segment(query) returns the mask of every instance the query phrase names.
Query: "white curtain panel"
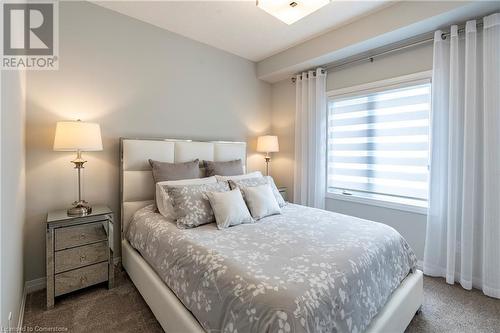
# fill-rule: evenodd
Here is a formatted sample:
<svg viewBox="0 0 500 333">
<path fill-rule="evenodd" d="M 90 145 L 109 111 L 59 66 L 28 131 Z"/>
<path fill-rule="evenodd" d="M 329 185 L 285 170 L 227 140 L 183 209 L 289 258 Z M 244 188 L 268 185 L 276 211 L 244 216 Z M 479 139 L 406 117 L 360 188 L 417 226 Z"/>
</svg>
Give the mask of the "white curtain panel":
<svg viewBox="0 0 500 333">
<path fill-rule="evenodd" d="M 500 298 L 500 13 L 483 18 L 483 29 L 477 28 L 476 20 L 467 22 L 463 34 L 456 25 L 451 27 L 451 36 L 443 39 L 441 31 L 435 32 L 432 88 L 431 159 L 429 205 L 424 261 L 424 274 L 445 277 L 448 283 L 459 282 L 465 289 L 480 288 L 488 296 Z"/>
<path fill-rule="evenodd" d="M 294 202 L 298 204 L 319 208 L 325 208 L 326 176 L 326 143 L 327 137 L 326 90 L 326 73 L 323 69 L 319 68 L 314 71 L 305 72 L 296 76 L 296 105 L 295 128 L 295 159 L 294 182 Z"/>
</svg>

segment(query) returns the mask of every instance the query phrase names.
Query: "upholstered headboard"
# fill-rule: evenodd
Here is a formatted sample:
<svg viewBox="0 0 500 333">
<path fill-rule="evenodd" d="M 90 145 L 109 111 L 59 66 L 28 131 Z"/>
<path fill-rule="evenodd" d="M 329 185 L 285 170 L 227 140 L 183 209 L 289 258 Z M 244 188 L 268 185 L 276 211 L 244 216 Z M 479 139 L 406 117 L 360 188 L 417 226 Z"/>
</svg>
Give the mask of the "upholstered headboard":
<svg viewBox="0 0 500 333">
<path fill-rule="evenodd" d="M 194 159 L 216 161 L 225 161 L 237 159 L 242 159 L 246 167 L 246 143 L 242 142 L 210 141 L 205 142 L 186 140 L 164 139 L 136 139 L 120 138 L 120 154 L 121 158 L 120 177 L 121 224 L 122 236 L 127 227 L 128 223 L 133 214 L 139 209 L 153 202 L 154 198 L 155 187 L 148 159 L 173 163 L 190 161 Z"/>
</svg>

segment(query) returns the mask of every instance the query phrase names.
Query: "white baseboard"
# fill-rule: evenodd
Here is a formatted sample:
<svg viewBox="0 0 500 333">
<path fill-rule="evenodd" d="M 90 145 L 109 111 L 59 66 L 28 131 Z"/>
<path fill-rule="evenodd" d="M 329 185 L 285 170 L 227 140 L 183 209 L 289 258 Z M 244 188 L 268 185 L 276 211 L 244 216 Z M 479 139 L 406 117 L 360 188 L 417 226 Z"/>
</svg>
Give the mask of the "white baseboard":
<svg viewBox="0 0 500 333">
<path fill-rule="evenodd" d="M 17 332 L 22 332 L 23 322 L 25 309 L 26 299 L 27 297 L 26 286 L 24 286 L 23 291 L 23 293 L 20 305 L 18 321 L 17 330 Z"/>
<path fill-rule="evenodd" d="M 46 279 L 44 276 L 43 278 L 33 279 L 35 280 L 26 281 L 24 285 L 22 299 L 20 305 L 19 314 L 18 327 L 17 325 L 18 331 L 18 332 L 22 332 L 23 323 L 26 301 L 27 295 L 33 292 L 45 289 L 46 287 Z"/>
<path fill-rule="evenodd" d="M 46 288 L 46 277 L 41 277 L 43 278 L 40 278 L 28 281 L 25 282 L 25 287 L 26 294 L 29 294 L 33 292 L 41 290 Z"/>
</svg>

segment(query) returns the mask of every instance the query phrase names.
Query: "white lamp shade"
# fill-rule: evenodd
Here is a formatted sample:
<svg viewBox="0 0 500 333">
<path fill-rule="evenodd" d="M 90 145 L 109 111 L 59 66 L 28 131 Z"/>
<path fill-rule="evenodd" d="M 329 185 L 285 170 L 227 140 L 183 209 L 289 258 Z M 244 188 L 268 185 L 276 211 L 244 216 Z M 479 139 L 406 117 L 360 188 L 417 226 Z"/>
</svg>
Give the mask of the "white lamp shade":
<svg viewBox="0 0 500 333">
<path fill-rule="evenodd" d="M 79 121 L 61 121 L 57 123 L 53 149 L 56 151 L 99 151 L 103 150 L 101 136 L 100 125 L 96 123 L 91 123 Z"/>
<path fill-rule="evenodd" d="M 279 152 L 279 149 L 278 136 L 267 135 L 265 136 L 259 136 L 257 140 L 257 151 L 260 152 L 270 153 L 273 152 Z"/>
</svg>

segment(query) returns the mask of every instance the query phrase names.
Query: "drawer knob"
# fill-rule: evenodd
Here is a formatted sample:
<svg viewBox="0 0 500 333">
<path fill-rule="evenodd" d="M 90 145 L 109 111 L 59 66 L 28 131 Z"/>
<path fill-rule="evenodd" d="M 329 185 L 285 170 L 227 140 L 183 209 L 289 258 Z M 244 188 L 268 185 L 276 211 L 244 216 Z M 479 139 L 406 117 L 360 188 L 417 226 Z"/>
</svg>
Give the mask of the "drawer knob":
<svg viewBox="0 0 500 333">
<path fill-rule="evenodd" d="M 84 240 L 86 238 L 85 234 L 80 234 L 79 237 L 80 240 Z"/>
<path fill-rule="evenodd" d="M 80 262 L 82 262 L 86 260 L 86 255 L 82 254 L 84 255 L 80 255 Z"/>
</svg>

